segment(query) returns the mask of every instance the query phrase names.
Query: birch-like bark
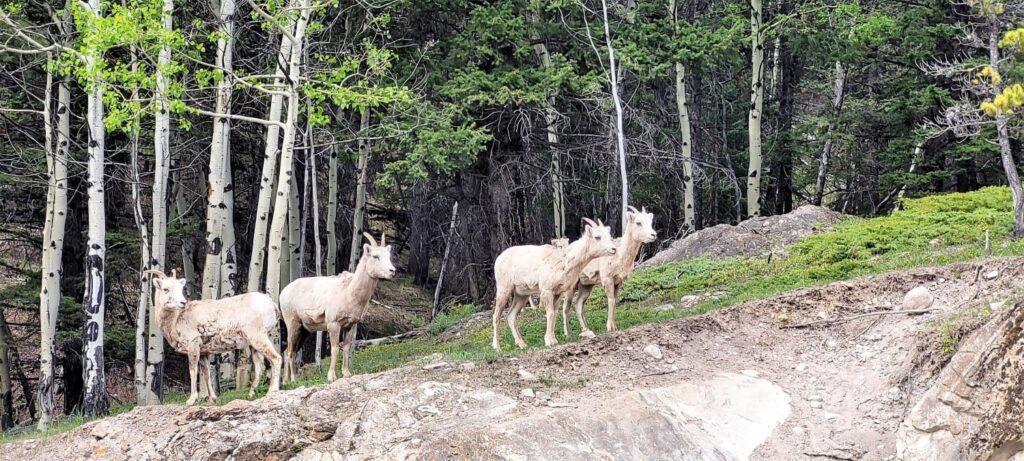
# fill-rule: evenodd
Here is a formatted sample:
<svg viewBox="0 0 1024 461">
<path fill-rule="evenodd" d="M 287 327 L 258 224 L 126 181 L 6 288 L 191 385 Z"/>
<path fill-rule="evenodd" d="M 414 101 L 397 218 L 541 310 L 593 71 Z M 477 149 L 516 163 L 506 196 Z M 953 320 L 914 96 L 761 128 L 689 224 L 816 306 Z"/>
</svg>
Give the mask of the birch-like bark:
<svg viewBox="0 0 1024 461">
<path fill-rule="evenodd" d="M 222 252 L 224 248 L 223 230 L 226 223 L 226 203 L 224 175 L 225 164 L 227 159 L 227 149 L 225 132 L 228 126 L 228 117 L 215 117 L 213 121 L 213 130 L 209 165 L 206 234 L 206 254 L 203 272 L 202 299 L 216 299 L 220 297 Z M 223 77 L 217 85 L 216 92 L 216 114 L 226 114 L 230 112 L 231 81 L 228 72 L 232 70 L 233 20 L 235 5 L 234 0 L 220 0 L 219 10 L 220 32 L 217 42 L 216 67 L 224 71 Z"/>
<path fill-rule="evenodd" d="M 231 123 L 227 121 L 223 132 L 224 140 L 224 153 L 225 157 L 222 175 L 224 183 L 224 189 L 223 228 L 222 233 L 224 245 L 221 255 L 220 298 L 234 296 L 237 291 L 236 275 L 237 269 L 237 249 L 234 225 L 234 190 L 231 157 L 230 129 Z"/>
<path fill-rule="evenodd" d="M 153 224 L 150 269 L 164 271 L 166 266 L 167 193 L 170 164 L 169 140 L 170 136 L 170 117 L 167 99 L 168 81 L 165 73 L 171 61 L 171 49 L 166 43 L 159 52 L 155 77 L 156 81 L 154 124 L 154 175 L 152 191 L 152 218 Z M 151 303 L 149 311 L 148 343 L 147 347 L 145 387 L 145 404 L 159 404 L 163 395 L 162 379 L 163 375 L 164 340 L 157 321 L 158 311 Z M 174 0 L 163 0 L 161 17 L 163 30 L 169 33 L 172 29 Z M 144 280 L 143 294 L 151 296 L 151 279 L 147 276 Z"/>
<path fill-rule="evenodd" d="M 762 151 L 761 120 L 763 108 L 764 38 L 761 32 L 763 11 L 762 0 L 749 0 L 751 11 L 751 67 L 752 71 L 750 92 L 751 96 L 748 118 L 748 136 L 749 158 L 747 181 L 747 218 L 760 216 L 760 211 Z"/>
<path fill-rule="evenodd" d="M 356 192 L 353 220 L 352 236 L 348 271 L 354 271 L 360 257 L 360 250 L 362 243 L 362 235 L 365 218 L 367 196 L 366 192 L 368 177 L 367 164 L 371 153 L 368 133 L 370 118 L 369 108 L 361 112 L 360 127 L 360 137 L 358 143 L 358 166 Z"/>
<path fill-rule="evenodd" d="M 289 277 L 284 279 L 281 288 L 289 282 L 302 277 L 302 267 L 300 266 L 301 242 L 302 237 L 301 232 L 301 220 L 300 197 L 296 178 L 292 177 L 290 183 L 290 189 L 291 193 L 289 197 L 288 224 L 289 228 L 288 235 L 288 245 Z"/>
<path fill-rule="evenodd" d="M 13 389 L 11 377 L 10 355 L 11 345 L 11 338 L 8 337 L 4 312 L 0 309 L 0 430 L 6 430 L 14 427 L 15 419 L 15 415 L 13 401 Z"/>
<path fill-rule="evenodd" d="M 268 261 L 282 261 L 284 249 L 281 244 L 288 228 L 288 203 L 293 197 L 293 162 L 297 120 L 301 101 L 299 90 L 300 62 L 307 24 L 312 13 L 311 0 L 300 0 L 299 11 L 293 35 L 294 40 L 288 63 L 288 108 L 285 124 L 283 144 L 281 152 L 281 166 L 278 177 L 278 190 L 276 195 L 270 231 L 270 246 L 268 254 Z M 267 292 L 276 302 L 282 286 L 280 265 L 270 264 L 267 276 Z"/>
<path fill-rule="evenodd" d="M 267 119 L 273 124 L 267 125 L 265 142 L 264 161 L 261 174 L 260 188 L 254 230 L 248 277 L 248 292 L 261 292 L 261 281 L 266 264 L 275 264 L 274 260 L 267 261 L 267 238 L 275 189 L 281 130 L 278 124 L 281 119 L 284 96 L 276 93 L 271 96 Z M 281 34 L 279 49 L 275 62 L 274 83 L 275 90 L 281 88 L 285 82 L 285 73 L 291 50 L 291 41 Z M 286 27 L 290 30 L 294 27 L 291 20 Z M 296 2 L 290 1 L 289 6 L 294 6 Z"/>
<path fill-rule="evenodd" d="M 327 244 L 326 267 L 327 274 L 332 275 L 336 273 L 337 267 L 337 232 L 336 228 L 338 201 L 338 154 L 336 148 L 332 146 L 330 152 L 328 179 L 327 214 L 326 221 L 326 234 Z"/>
<path fill-rule="evenodd" d="M 58 82 L 56 145 L 52 145 L 52 116 L 50 112 L 52 84 L 52 73 L 48 71 L 44 112 L 44 128 L 46 132 L 46 140 L 48 175 L 48 196 L 45 225 L 40 300 L 40 368 L 37 389 L 38 429 L 46 429 L 52 420 L 54 408 L 54 356 L 57 320 L 59 316 L 59 307 L 62 295 L 61 283 L 63 248 L 67 207 L 67 166 L 70 143 L 70 105 L 69 76 Z M 71 27 L 66 20 L 64 27 Z"/>
<path fill-rule="evenodd" d="M 551 169 L 552 203 L 554 223 L 554 238 L 565 238 L 565 214 L 564 191 L 562 180 L 559 150 L 559 139 L 556 125 L 557 113 L 554 107 L 554 94 L 549 94 L 545 101 L 545 128 L 551 156 Z M 540 60 L 542 67 L 547 71 L 551 66 L 550 54 L 545 42 L 535 33 L 534 40 L 534 50 Z M 539 23 L 540 13 L 535 13 L 534 21 Z"/>
<path fill-rule="evenodd" d="M 607 0 L 602 0 L 602 8 L 606 45 L 610 64 L 609 76 L 615 112 L 615 124 L 618 160 L 621 186 L 621 208 L 620 225 L 624 230 L 627 220 L 626 218 L 629 204 L 628 178 L 626 167 L 625 137 L 623 123 L 623 110 L 618 88 L 618 77 L 614 50 L 610 33 L 610 27 L 608 17 Z"/>
<path fill-rule="evenodd" d="M 836 126 L 839 118 L 844 100 L 846 81 L 846 69 L 840 61 L 836 61 L 835 66 L 835 81 L 831 115 L 829 123 L 827 127 L 826 138 L 822 149 L 812 203 L 818 206 L 822 204 L 825 185 L 834 142 Z"/>
<path fill-rule="evenodd" d="M 438 314 L 440 305 L 440 298 L 443 287 L 444 277 L 449 259 L 451 246 L 454 235 L 455 228 L 458 218 L 458 202 L 456 201 L 453 205 L 451 218 L 446 241 L 445 248 L 438 276 L 438 281 L 436 285 L 433 299 L 431 320 Z"/>
<path fill-rule="evenodd" d="M 186 286 L 191 290 L 195 288 L 197 280 L 194 258 L 196 249 L 192 240 L 185 236 L 182 240 L 180 248 L 182 264 L 182 271 L 186 281 Z M 183 221 L 187 219 L 188 205 L 184 194 L 185 186 L 184 180 L 179 171 L 173 171 L 172 175 L 175 186 L 175 208 L 176 220 Z"/>
<path fill-rule="evenodd" d="M 681 139 L 681 152 L 683 163 L 684 196 L 683 211 L 684 220 L 683 227 L 684 234 L 694 231 L 696 226 L 695 219 L 695 199 L 694 172 L 692 156 L 692 138 L 687 95 L 685 82 L 686 74 L 686 68 L 683 63 L 678 61 L 674 63 L 675 73 L 675 95 Z M 676 0 L 669 0 L 669 14 L 677 31 L 678 23 Z"/>
<path fill-rule="evenodd" d="M 148 226 L 143 215 L 141 191 L 141 176 L 139 172 L 139 132 L 132 132 L 129 142 L 132 206 L 135 225 L 139 234 L 140 248 L 140 292 L 137 303 L 135 338 L 134 381 L 136 396 L 136 402 L 141 405 L 147 401 L 146 391 L 146 326 L 151 294 L 147 285 L 149 278 L 144 272 L 150 265 L 151 256 Z M 133 50 L 131 60 L 132 73 L 138 72 L 138 61 Z M 132 100 L 138 100 L 139 94 L 136 86 L 131 93 Z"/>
<path fill-rule="evenodd" d="M 84 394 L 82 408 L 83 415 L 90 417 L 107 414 L 109 410 L 109 400 L 105 383 L 104 354 L 105 274 L 105 238 L 106 234 L 104 184 L 104 152 L 105 136 L 103 98 L 104 86 L 99 73 L 99 61 L 103 57 L 88 53 L 85 57 L 85 66 L 90 79 L 87 86 L 88 164 L 87 168 L 88 200 L 87 254 L 85 260 L 85 277 L 83 303 L 86 318 L 83 333 L 84 355 Z M 98 19 L 100 15 L 100 0 L 91 0 L 83 5 L 86 12 Z"/>
</svg>

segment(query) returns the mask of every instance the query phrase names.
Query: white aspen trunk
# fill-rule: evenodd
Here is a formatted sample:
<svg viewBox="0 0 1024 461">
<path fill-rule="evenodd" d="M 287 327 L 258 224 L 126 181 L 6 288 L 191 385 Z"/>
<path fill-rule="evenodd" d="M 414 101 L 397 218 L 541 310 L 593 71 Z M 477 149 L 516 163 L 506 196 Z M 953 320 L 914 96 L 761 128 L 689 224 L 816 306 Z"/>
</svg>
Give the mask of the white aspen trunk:
<svg viewBox="0 0 1024 461">
<path fill-rule="evenodd" d="M 281 166 L 278 177 L 278 191 L 276 195 L 270 231 L 270 246 L 268 254 L 268 261 L 284 262 L 282 241 L 286 234 L 288 219 L 288 202 L 293 196 L 293 160 L 298 112 L 300 103 L 299 82 L 300 70 L 299 63 L 307 24 L 312 13 L 311 0 L 300 0 L 300 9 L 293 35 L 294 40 L 288 63 L 288 109 L 285 123 L 283 144 L 281 152 Z M 271 263 L 267 275 L 267 293 L 276 301 L 282 288 L 280 264 Z"/>
<path fill-rule="evenodd" d="M 46 142 L 48 171 L 48 196 L 44 240 L 40 302 L 40 367 L 36 401 L 38 408 L 38 429 L 46 429 L 53 419 L 54 403 L 54 356 L 56 328 L 61 298 L 61 282 L 63 246 L 67 208 L 67 165 L 70 142 L 70 107 L 69 76 L 62 79 L 58 85 L 56 147 L 52 143 L 52 116 L 50 112 L 52 84 L 52 73 L 47 71 L 47 81 L 44 114 L 44 124 L 47 138 Z"/>
<path fill-rule="evenodd" d="M 760 216 L 760 202 L 761 190 L 760 186 L 762 157 L 762 142 L 761 129 L 763 105 L 764 43 L 761 29 L 763 9 L 761 0 L 750 0 L 751 14 L 751 41 L 752 45 L 751 56 L 752 61 L 751 92 L 751 100 L 748 118 L 749 161 L 747 180 L 747 218 Z"/>
<path fill-rule="evenodd" d="M 285 280 L 289 282 L 301 277 L 302 276 L 300 264 L 301 228 L 301 220 L 300 199 L 297 181 L 293 176 L 290 181 L 290 189 L 288 217 L 288 221 L 289 229 L 288 233 L 289 269 L 289 277 Z"/>
<path fill-rule="evenodd" d="M 139 172 L 139 132 L 132 132 L 129 144 L 133 217 L 139 235 L 140 247 L 140 291 L 137 303 L 135 339 L 134 382 L 136 394 L 136 402 L 141 405 L 146 403 L 146 333 L 147 315 L 149 311 L 150 295 L 147 285 L 148 276 L 144 272 L 150 265 L 151 256 L 148 225 L 145 221 L 142 208 L 141 185 L 141 176 Z M 138 62 L 134 49 L 131 54 L 131 65 L 133 73 L 138 71 Z M 139 94 L 136 86 L 131 93 L 132 100 L 138 100 Z"/>
<path fill-rule="evenodd" d="M 565 212 L 564 193 L 558 148 L 559 144 L 559 139 L 556 127 L 557 113 L 554 107 L 554 94 L 547 96 L 545 103 L 545 127 L 551 158 L 552 203 L 554 223 L 554 238 L 565 238 Z M 539 36 L 534 35 L 534 49 L 541 63 L 542 67 L 546 70 L 551 67 L 551 60 L 549 51 L 546 45 Z M 534 21 L 540 23 L 540 13 L 534 13 Z"/>
<path fill-rule="evenodd" d="M 225 159 L 222 175 L 224 183 L 224 205 L 223 228 L 222 233 L 224 245 L 221 255 L 220 298 L 234 296 L 237 290 L 236 277 L 237 268 L 236 241 L 234 226 L 234 191 L 231 159 L 230 128 L 231 124 L 229 120 L 225 123 L 224 138 L 224 153 Z"/>
<path fill-rule="evenodd" d="M 214 117 L 213 124 L 208 182 L 206 253 L 203 272 L 202 299 L 216 299 L 220 297 L 222 251 L 224 251 L 223 229 L 225 224 L 226 207 L 225 186 L 223 174 L 227 157 L 227 148 L 224 133 L 228 125 L 228 117 Z M 235 5 L 234 0 L 220 0 L 218 15 L 222 32 L 217 40 L 216 67 L 226 72 L 222 80 L 217 84 L 215 110 L 216 114 L 226 114 L 230 111 L 231 79 L 227 74 L 232 68 L 233 20 Z"/>
<path fill-rule="evenodd" d="M 685 83 L 686 69 L 682 62 L 674 62 L 675 78 L 676 101 L 681 139 L 681 152 L 683 161 L 684 200 L 683 207 L 684 221 L 683 225 L 685 234 L 694 231 L 696 227 L 695 218 L 695 200 L 694 171 L 692 157 L 692 138 L 687 95 Z M 674 23 L 674 27 L 678 30 L 678 22 L 676 0 L 669 0 L 669 14 Z"/>
<path fill-rule="evenodd" d="M 152 193 L 152 218 L 153 224 L 150 269 L 164 271 L 166 266 L 167 194 L 170 160 L 169 142 L 170 134 L 170 116 L 167 100 L 168 82 L 164 72 L 171 61 L 171 51 L 169 46 L 165 45 L 160 50 L 157 61 L 154 124 L 154 175 Z M 157 321 L 158 311 L 151 303 L 149 311 L 148 343 L 147 347 L 145 387 L 145 404 L 159 404 L 163 396 L 162 387 L 164 347 L 164 340 Z M 163 30 L 168 33 L 172 31 L 174 0 L 163 0 L 161 19 Z M 143 293 L 147 296 L 151 296 L 151 277 L 144 277 Z"/>
<path fill-rule="evenodd" d="M 326 236 L 327 244 L 326 267 L 327 274 L 332 275 L 336 273 L 337 267 L 337 235 L 336 226 L 338 202 L 338 156 L 336 148 L 332 146 L 330 152 L 328 179 L 327 214 L 326 221 Z"/>
<path fill-rule="evenodd" d="M 367 139 L 370 119 L 369 109 L 364 109 L 361 114 L 360 123 L 360 137 L 358 143 L 358 153 L 359 153 L 355 204 L 354 209 L 352 235 L 349 258 L 349 271 L 354 271 L 360 257 L 360 250 L 362 243 L 362 234 L 364 225 L 367 199 L 366 192 L 368 177 L 367 164 L 371 153 L 369 140 Z"/>
<path fill-rule="evenodd" d="M 82 408 L 83 415 L 90 417 L 107 414 L 109 410 L 109 400 L 105 383 L 104 354 L 105 272 L 105 236 L 106 232 L 104 186 L 104 146 L 105 136 L 103 99 L 104 89 L 102 80 L 98 75 L 98 61 L 103 57 L 91 54 L 85 57 L 85 66 L 92 81 L 88 82 L 87 113 L 88 137 L 88 201 L 87 254 L 85 260 L 85 287 L 83 301 L 86 320 L 83 332 L 84 355 L 84 394 Z M 88 14 L 99 17 L 100 0 L 90 0 L 87 4 L 83 4 Z"/>
<path fill-rule="evenodd" d="M 254 231 L 248 278 L 248 292 L 260 292 L 264 268 L 267 263 L 267 232 L 270 221 L 270 214 L 273 201 L 279 149 L 280 126 L 276 123 L 280 122 L 284 95 L 274 94 L 271 98 L 267 119 L 271 122 L 267 127 L 264 156 L 264 161 L 261 174 L 260 189 Z M 291 47 L 290 41 L 282 35 L 275 65 L 274 89 L 279 89 L 284 85 L 285 65 L 289 59 Z M 291 22 L 287 27 L 291 30 Z"/>
<path fill-rule="evenodd" d="M 181 246 L 182 272 L 187 282 L 186 285 L 191 289 L 195 288 L 195 283 L 197 280 L 195 266 L 193 260 L 195 249 L 193 242 L 187 238 L 183 238 Z M 184 182 L 179 172 L 173 172 L 173 179 L 175 186 L 175 211 L 177 220 L 182 221 L 186 219 L 188 207 L 184 193 Z"/>
<path fill-rule="evenodd" d="M 1008 180 L 1013 206 L 1014 225 L 1012 235 L 1015 239 L 1024 237 L 1024 191 L 1012 153 L 1008 129 L 1009 117 L 1005 114 L 997 114 L 996 123 L 1001 162 Z M 998 72 L 1000 59 L 999 44 L 999 37 L 1001 26 L 998 15 L 993 12 L 988 12 L 989 26 L 989 39 L 988 43 L 989 57 L 989 66 Z M 994 83 L 992 89 L 992 97 L 1001 93 L 1003 89 L 1002 83 Z"/>
<path fill-rule="evenodd" d="M 308 179 L 311 185 L 312 202 L 311 200 L 313 223 L 313 231 L 314 251 L 313 256 L 316 276 L 322 276 L 322 255 L 320 239 L 319 222 L 319 198 L 317 182 L 316 154 L 313 148 L 313 138 L 311 128 L 307 127 L 307 135 L 309 150 L 309 154 L 308 159 L 310 175 Z M 323 332 L 317 330 L 314 355 L 317 371 L 321 371 Z"/>
<path fill-rule="evenodd" d="M 843 105 L 845 93 L 846 69 L 840 61 L 836 61 L 835 66 L 835 77 L 834 94 L 831 117 L 826 132 L 826 139 L 822 149 L 812 203 L 818 206 L 822 204 L 826 180 L 834 141 L 836 126 Z"/>
<path fill-rule="evenodd" d="M 614 50 L 611 39 L 606 0 L 602 0 L 602 9 L 606 44 L 609 58 L 610 69 L 609 74 L 612 96 L 615 110 L 617 150 L 621 187 L 621 208 L 620 225 L 623 230 L 626 224 L 626 219 L 629 203 L 628 179 L 626 167 L 625 137 L 623 123 L 623 110 L 618 88 L 618 77 Z"/>
</svg>

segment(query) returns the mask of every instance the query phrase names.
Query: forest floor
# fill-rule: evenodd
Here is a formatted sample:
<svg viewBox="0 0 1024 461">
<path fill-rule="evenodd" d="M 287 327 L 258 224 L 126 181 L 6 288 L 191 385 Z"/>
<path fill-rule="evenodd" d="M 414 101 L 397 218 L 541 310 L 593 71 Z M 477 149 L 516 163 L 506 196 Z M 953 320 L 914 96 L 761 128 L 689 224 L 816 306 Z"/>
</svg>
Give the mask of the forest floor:
<svg viewBox="0 0 1024 461">
<path fill-rule="evenodd" d="M 787 248 L 785 254 L 749 259 L 694 259 L 638 270 L 623 290 L 618 321 L 622 331 L 579 342 L 576 325 L 565 346 L 541 350 L 544 321 L 540 312 L 530 310 L 522 321 L 529 351 L 516 350 L 503 327 L 503 353 L 489 348 L 489 314 L 465 305 L 435 319 L 418 339 L 358 350 L 354 360 L 355 379 L 322 388 L 323 376 L 309 368 L 306 378 L 285 388 L 294 390 L 249 404 L 235 390 L 222 394 L 217 406 L 187 411 L 175 405 L 137 409 L 55 438 L 44 437 L 11 445 L 19 458 L 45 456 L 65 442 L 87 451 L 101 445 L 111 450 L 120 437 L 86 435 L 97 428 L 141 423 L 138 418 L 167 418 L 203 431 L 226 421 L 234 425 L 252 424 L 250 412 L 285 411 L 278 405 L 319 396 L 331 400 L 335 392 L 364 395 L 373 402 L 424 398 L 414 391 L 438 380 L 464 392 L 488 391 L 487 407 L 472 415 L 444 411 L 457 434 L 459 418 L 481 424 L 480 415 L 497 415 L 532 432 L 560 434 L 556 428 L 536 426 L 539 412 L 554 412 L 569 419 L 591 415 L 604 430 L 615 423 L 614 409 L 625 400 L 661 415 L 666 401 L 677 415 L 696 407 L 685 402 L 721 402 L 722 409 L 705 408 L 704 416 L 731 414 L 728 402 L 744 402 L 752 410 L 762 403 L 774 405 L 747 421 L 721 420 L 714 425 L 755 424 L 738 431 L 722 430 L 715 433 L 771 433 L 757 440 L 719 440 L 707 446 L 730 446 L 735 457 L 775 458 L 782 455 L 847 459 L 883 459 L 895 449 L 895 433 L 911 405 L 976 324 L 1019 299 L 1021 272 L 1024 243 L 1008 241 L 1008 191 L 996 188 L 968 194 L 955 194 L 908 201 L 905 210 L 872 220 L 847 219 L 832 232 L 816 235 Z M 923 315 L 883 314 L 820 328 L 785 328 L 806 321 L 891 310 L 915 286 L 925 286 L 935 295 L 934 310 Z M 363 442 L 350 441 L 369 457 L 385 455 L 374 450 L 397 446 L 379 437 L 389 434 L 425 443 L 430 439 L 409 433 L 423 426 L 411 423 L 408 412 L 422 420 L 419 408 L 380 410 L 403 421 L 392 431 L 366 433 L 366 421 L 358 422 Z M 587 305 L 588 323 L 599 333 L 605 323 L 604 296 L 597 290 Z M 365 405 L 344 411 L 339 410 L 327 424 L 338 430 L 356 414 L 365 417 Z M 318 417 L 293 408 L 289 414 L 316 421 Z M 758 389 L 758 399 L 744 400 L 744 389 Z M 517 373 L 521 369 L 537 377 L 527 383 Z M 989 229 L 993 243 L 986 251 L 983 235 Z M 153 441 L 166 428 L 154 422 Z M 463 448 L 492 452 L 488 447 L 462 444 Z M 771 420 L 770 414 L 793 414 L 782 421 Z M 23 434 L 0 441 L 9 442 L 34 436 Z M 238 447 L 246 435 L 238 433 L 232 443 Z M 262 433 L 263 439 L 285 442 Z M 696 429 L 673 433 L 705 433 Z M 707 394 L 709 388 L 726 394 Z"/>
</svg>

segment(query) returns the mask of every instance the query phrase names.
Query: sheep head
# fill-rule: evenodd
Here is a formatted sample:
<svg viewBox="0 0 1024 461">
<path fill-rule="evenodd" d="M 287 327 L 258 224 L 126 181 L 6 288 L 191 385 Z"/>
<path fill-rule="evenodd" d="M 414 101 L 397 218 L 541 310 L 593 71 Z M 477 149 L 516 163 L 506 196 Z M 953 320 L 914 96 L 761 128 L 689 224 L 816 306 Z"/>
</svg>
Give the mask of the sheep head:
<svg viewBox="0 0 1024 461">
<path fill-rule="evenodd" d="M 584 232 L 581 238 L 585 243 L 586 252 L 588 257 L 593 258 L 614 255 L 616 250 L 611 233 L 610 227 L 604 225 L 600 220 L 596 222 L 588 218 L 583 218 L 586 223 Z"/>
<path fill-rule="evenodd" d="M 161 271 L 155 270 L 147 270 L 146 273 L 154 276 L 152 282 L 154 289 L 154 303 L 158 306 L 179 309 L 185 307 L 187 300 L 184 292 L 187 283 L 187 279 L 180 279 L 176 277 L 176 271 L 172 270 L 172 275 L 170 278 Z"/>
<path fill-rule="evenodd" d="M 391 246 L 386 244 L 386 237 L 383 233 L 379 244 L 369 233 L 364 232 L 363 234 L 370 243 L 364 243 L 363 248 L 363 256 L 365 267 L 371 277 L 382 279 L 390 279 L 396 274 L 396 269 L 391 260 Z"/>
<path fill-rule="evenodd" d="M 650 243 L 657 239 L 657 233 L 653 228 L 653 213 L 647 212 L 645 206 L 642 210 L 638 210 L 630 205 L 627 214 L 627 221 L 625 229 L 629 229 L 623 233 L 629 233 L 636 239 L 643 243 Z"/>
</svg>

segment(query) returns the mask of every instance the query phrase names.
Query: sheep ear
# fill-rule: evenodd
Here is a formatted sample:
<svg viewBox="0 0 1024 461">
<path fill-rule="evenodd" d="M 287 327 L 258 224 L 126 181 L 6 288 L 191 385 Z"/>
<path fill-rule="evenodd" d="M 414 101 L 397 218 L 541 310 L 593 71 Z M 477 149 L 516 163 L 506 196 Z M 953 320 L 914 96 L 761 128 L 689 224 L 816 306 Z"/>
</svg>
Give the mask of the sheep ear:
<svg viewBox="0 0 1024 461">
<path fill-rule="evenodd" d="M 371 246 L 367 243 L 364 243 L 363 246 L 363 251 L 364 255 L 368 255 L 370 251 Z"/>
<path fill-rule="evenodd" d="M 154 278 L 151 280 L 154 287 L 158 289 L 162 289 L 162 283 L 163 279 L 161 278 Z"/>
</svg>

